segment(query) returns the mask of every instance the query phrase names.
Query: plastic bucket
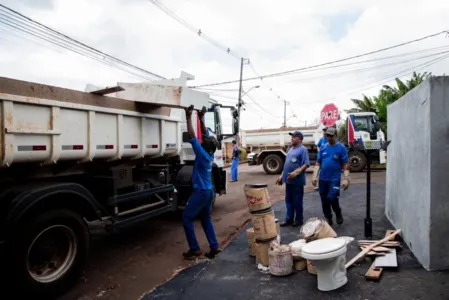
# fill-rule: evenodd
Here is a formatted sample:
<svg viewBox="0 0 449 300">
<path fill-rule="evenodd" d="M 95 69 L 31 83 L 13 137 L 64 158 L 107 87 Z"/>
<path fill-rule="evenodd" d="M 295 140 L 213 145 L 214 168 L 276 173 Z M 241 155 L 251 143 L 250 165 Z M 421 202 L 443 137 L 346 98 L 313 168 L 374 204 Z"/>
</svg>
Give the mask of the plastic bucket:
<svg viewBox="0 0 449 300">
<path fill-rule="evenodd" d="M 250 256 L 256 256 L 255 249 L 255 237 L 254 230 L 255 229 L 251 228 L 246 231 L 247 235 L 248 243 L 248 251 Z"/>
<path fill-rule="evenodd" d="M 327 221 L 317 218 L 311 218 L 301 227 L 301 231 L 300 235 L 308 242 L 320 239 L 333 237 L 332 238 L 337 237 L 337 234 L 327 222 Z"/>
<path fill-rule="evenodd" d="M 278 219 L 275 219 L 276 229 L 277 229 L 277 233 L 280 237 L 280 224 Z"/>
<path fill-rule="evenodd" d="M 299 259 L 301 260 L 294 260 L 294 266 L 295 270 L 300 271 L 307 269 L 307 261 L 303 259 Z"/>
<path fill-rule="evenodd" d="M 265 211 L 251 214 L 252 225 L 253 225 L 255 236 L 255 241 L 270 241 L 275 238 L 276 238 L 278 234 L 276 226 L 275 218 L 273 209 L 269 208 L 271 209 Z"/>
<path fill-rule="evenodd" d="M 244 190 L 247 201 L 248 206 L 251 213 L 267 210 L 267 209 L 271 208 L 271 203 L 268 192 L 267 184 L 245 184 Z"/>
<path fill-rule="evenodd" d="M 268 252 L 270 248 L 270 242 L 261 242 L 255 241 L 254 246 L 256 257 L 256 263 L 259 263 L 263 265 L 264 266 L 268 266 L 269 264 L 269 259 Z"/>
<path fill-rule="evenodd" d="M 283 245 L 281 249 L 276 249 L 270 248 L 269 253 L 268 251 L 269 257 L 269 269 L 271 274 L 275 276 L 285 276 L 291 274 L 293 271 L 293 259 L 291 250 L 290 246 Z"/>
<path fill-rule="evenodd" d="M 310 260 L 307 260 L 307 269 L 309 273 L 313 275 L 317 275 L 316 267 L 314 265 Z"/>
</svg>

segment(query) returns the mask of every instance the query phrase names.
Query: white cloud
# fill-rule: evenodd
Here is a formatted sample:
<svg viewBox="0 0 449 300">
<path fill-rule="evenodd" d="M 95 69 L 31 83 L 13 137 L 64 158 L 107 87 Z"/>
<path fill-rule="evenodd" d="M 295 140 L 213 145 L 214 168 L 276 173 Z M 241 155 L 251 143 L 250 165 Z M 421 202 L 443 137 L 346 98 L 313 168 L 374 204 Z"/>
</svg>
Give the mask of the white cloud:
<svg viewBox="0 0 449 300">
<path fill-rule="evenodd" d="M 399 43 L 446 29 L 449 12 L 449 2 L 439 0 L 423 1 L 349 0 L 340 1 L 328 0 L 302 1 L 234 0 L 222 1 L 190 0 L 191 1 L 165 0 L 161 2 L 202 32 L 239 54 L 250 58 L 259 74 L 278 72 L 351 56 Z M 96 1 L 74 0 L 41 1 L 35 0 L 31 6 L 18 1 L 6 1 L 7 5 L 74 38 L 119 58 L 166 77 L 176 77 L 182 69 L 197 76 L 194 85 L 238 79 L 239 75 L 239 61 L 176 22 L 146 0 L 100 0 Z M 429 61 L 431 57 L 419 60 L 415 57 L 394 58 L 395 64 L 385 65 L 385 61 L 372 62 L 363 66 L 349 66 L 344 69 L 328 69 L 265 80 L 276 94 L 289 101 L 288 117 L 292 109 L 300 119 L 289 119 L 289 125 L 299 125 L 317 118 L 321 107 L 328 102 L 335 102 L 341 109 L 351 107 L 350 98 L 360 97 L 362 93 L 372 95 L 392 78 L 399 75 L 405 78 L 419 65 Z M 75 54 L 55 51 L 14 37 L 0 23 L 0 75 L 82 90 L 85 84 L 109 85 L 118 81 L 139 81 L 136 77 Z M 277 118 L 269 116 L 253 104 L 248 104 L 242 116 L 242 128 L 277 127 L 283 122 L 283 104 L 259 80 L 243 83 L 246 90 L 255 85 L 262 85 L 250 93 L 251 97 Z M 444 35 L 361 60 L 447 45 L 449 40 Z M 442 75 L 449 66 L 446 60 L 422 70 Z M 346 33 L 339 39 L 332 38 L 329 26 L 340 26 L 348 26 Z M 353 24 L 345 19 L 346 14 L 359 15 Z M 237 83 L 210 88 L 237 89 Z M 245 66 L 244 77 L 255 76 L 250 68 Z M 237 91 L 219 93 L 237 99 Z M 369 67 L 376 64 L 384 66 L 349 72 L 351 70 Z M 221 97 L 226 104 L 236 101 Z M 244 102 L 251 103 L 246 97 Z"/>
</svg>

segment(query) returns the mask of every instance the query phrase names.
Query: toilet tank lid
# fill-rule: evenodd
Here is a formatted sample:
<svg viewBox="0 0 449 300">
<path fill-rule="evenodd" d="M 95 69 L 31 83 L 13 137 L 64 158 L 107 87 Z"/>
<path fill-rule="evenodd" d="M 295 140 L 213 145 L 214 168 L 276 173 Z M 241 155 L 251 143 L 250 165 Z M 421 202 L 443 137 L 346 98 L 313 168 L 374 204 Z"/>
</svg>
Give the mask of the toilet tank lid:
<svg viewBox="0 0 449 300">
<path fill-rule="evenodd" d="M 344 239 L 334 238 L 325 238 L 317 240 L 308 243 L 301 248 L 302 253 L 313 254 L 324 254 L 336 251 L 346 246 L 346 242 Z"/>
</svg>

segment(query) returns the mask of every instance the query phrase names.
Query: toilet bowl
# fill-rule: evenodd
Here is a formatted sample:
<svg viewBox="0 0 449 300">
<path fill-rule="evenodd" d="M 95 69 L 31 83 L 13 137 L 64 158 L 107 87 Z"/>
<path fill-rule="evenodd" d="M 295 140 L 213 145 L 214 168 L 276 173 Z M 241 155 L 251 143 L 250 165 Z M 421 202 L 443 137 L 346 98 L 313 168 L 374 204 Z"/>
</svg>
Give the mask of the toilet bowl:
<svg viewBox="0 0 449 300">
<path fill-rule="evenodd" d="M 346 268 L 345 269 L 347 245 L 348 241 L 338 238 L 325 238 L 314 241 L 308 243 L 301 248 L 301 256 L 306 259 L 310 260 L 315 266 L 317 274 L 318 289 L 322 291 L 329 291 L 337 289 L 341 287 L 347 283 Z"/>
</svg>

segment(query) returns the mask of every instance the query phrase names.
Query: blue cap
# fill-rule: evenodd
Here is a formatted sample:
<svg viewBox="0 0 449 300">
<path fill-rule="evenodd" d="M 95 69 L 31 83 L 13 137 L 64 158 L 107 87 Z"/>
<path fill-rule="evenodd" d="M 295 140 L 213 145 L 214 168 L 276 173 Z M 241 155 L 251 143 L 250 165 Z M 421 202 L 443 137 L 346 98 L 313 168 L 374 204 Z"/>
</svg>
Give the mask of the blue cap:
<svg viewBox="0 0 449 300">
<path fill-rule="evenodd" d="M 288 134 L 295 137 L 299 137 L 302 141 L 304 137 L 303 134 L 299 131 L 293 131 L 295 132 L 291 132 Z"/>
</svg>

